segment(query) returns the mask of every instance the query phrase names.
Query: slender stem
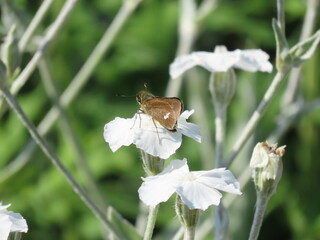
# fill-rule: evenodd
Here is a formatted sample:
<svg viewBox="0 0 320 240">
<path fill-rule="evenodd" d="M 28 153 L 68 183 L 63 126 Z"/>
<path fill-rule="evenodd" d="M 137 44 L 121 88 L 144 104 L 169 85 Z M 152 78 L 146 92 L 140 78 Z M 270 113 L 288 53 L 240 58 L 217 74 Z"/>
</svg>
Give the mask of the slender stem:
<svg viewBox="0 0 320 240">
<path fill-rule="evenodd" d="M 144 235 L 143 240 L 151 240 L 152 238 L 153 231 L 155 224 L 159 207 L 159 205 L 158 205 L 154 207 L 149 207 L 149 212 L 148 219 L 146 227 L 146 230 Z"/>
<path fill-rule="evenodd" d="M 43 18 L 49 9 L 52 4 L 54 0 L 44 0 L 39 8 L 37 12 L 30 23 L 27 29 L 26 29 L 19 42 L 19 48 L 21 52 L 24 51 L 30 39 L 37 28 L 40 24 L 43 19 Z"/>
<path fill-rule="evenodd" d="M 62 107 L 59 101 L 59 95 L 53 80 L 52 72 L 49 67 L 46 57 L 44 57 L 39 63 L 39 69 L 44 86 L 55 107 L 58 109 L 61 116 L 61 127 L 64 134 L 70 142 L 74 150 L 76 157 L 75 156 L 76 163 L 79 169 L 82 173 L 86 180 L 87 188 L 90 194 L 96 201 L 98 205 L 103 211 L 107 211 L 107 207 L 104 198 L 100 192 L 85 159 L 83 150 L 71 126 L 71 124 L 65 108 Z"/>
<path fill-rule="evenodd" d="M 226 106 L 223 106 L 219 104 L 215 104 L 215 111 L 216 115 L 215 120 L 215 133 L 216 151 L 216 155 L 215 162 L 216 168 L 218 168 L 222 167 L 223 163 L 224 142 L 225 138 L 225 134 L 226 116 Z"/>
<path fill-rule="evenodd" d="M 101 60 L 105 54 L 109 49 L 112 43 L 120 31 L 131 14 L 141 1 L 142 0 L 134 0 L 130 1 L 125 1 L 114 19 L 109 27 L 108 27 L 103 36 L 90 55 L 87 60 L 78 73 L 73 79 L 67 88 L 63 93 L 60 99 L 60 103 L 62 107 L 67 107 L 73 100 L 75 98 L 86 83 L 97 65 Z M 16 172 L 24 166 L 28 161 L 36 148 L 36 144 L 31 140 L 30 140 L 19 156 L 15 158 L 10 166 L 10 173 L 12 174 Z M 53 106 L 42 120 L 38 126 L 38 131 L 43 135 L 47 133 L 53 125 L 58 118 L 60 113 L 59 110 L 54 107 Z M 0 177 L 2 180 L 11 175 L 6 173 Z"/>
<path fill-rule="evenodd" d="M 255 211 L 253 223 L 251 227 L 250 233 L 249 240 L 257 240 L 258 238 L 262 223 L 269 197 L 266 196 L 260 193 L 258 193 L 257 198 L 256 210 Z"/>
<path fill-rule="evenodd" d="M 285 36 L 285 17 L 284 0 L 277 0 L 277 20 L 279 24 L 280 28 Z"/>
<path fill-rule="evenodd" d="M 226 162 L 226 166 L 229 167 L 232 162 L 252 134 L 255 128 L 259 121 L 262 117 L 265 110 L 270 103 L 272 98 L 273 98 L 280 84 L 281 84 L 287 73 L 287 71 L 284 72 L 280 71 L 277 73 L 269 87 L 265 93 L 263 98 L 257 108 L 254 112 L 244 128 L 244 129 L 237 140 L 227 158 Z"/>
<path fill-rule="evenodd" d="M 9 105 L 15 112 L 23 124 L 28 130 L 32 137 L 42 150 L 46 156 L 50 159 L 53 164 L 63 175 L 72 187 L 76 194 L 78 194 L 81 199 L 85 204 L 95 215 L 99 219 L 100 219 L 107 229 L 120 239 L 123 239 L 121 235 L 112 225 L 108 220 L 105 215 L 94 203 L 67 169 L 59 158 L 55 152 L 49 145 L 43 137 L 42 137 L 33 124 L 25 114 L 19 104 L 15 99 L 6 85 L 4 85 L 1 90 L 6 100 Z"/>
<path fill-rule="evenodd" d="M 50 43 L 58 33 L 59 31 L 66 22 L 67 17 L 68 17 L 74 8 L 77 2 L 77 0 L 68 0 L 64 5 L 60 13 L 55 21 L 49 29 L 46 35 L 42 41 L 38 49 L 30 61 L 24 69 L 19 76 L 13 83 L 11 87 L 11 91 L 14 95 L 15 94 L 21 89 L 35 69 L 40 60 L 47 49 Z"/>
<path fill-rule="evenodd" d="M 195 19 L 196 9 L 195 0 L 180 0 L 181 10 L 181 14 L 179 20 L 179 31 L 178 33 L 179 37 L 178 48 L 175 56 L 179 56 L 184 54 L 188 54 L 191 50 L 193 44 L 197 34 L 196 26 L 194 21 Z M 170 79 L 166 91 L 166 96 L 177 96 L 181 88 L 182 81 L 182 77 L 175 79 Z"/>
<path fill-rule="evenodd" d="M 190 227 L 185 227 L 184 236 L 184 238 L 182 239 L 187 240 L 194 240 L 195 236 L 195 226 L 188 226 Z"/>
<path fill-rule="evenodd" d="M 305 15 L 303 24 L 300 37 L 300 41 L 301 41 L 309 37 L 312 33 L 314 29 L 315 24 L 319 10 L 319 5 L 320 1 L 318 0 L 308 0 L 307 6 L 307 10 Z M 284 109 L 290 104 L 293 102 L 296 97 L 297 93 L 301 74 L 301 67 L 300 67 L 292 69 L 292 70 L 289 77 L 288 84 L 283 97 L 282 101 L 282 105 Z"/>
</svg>

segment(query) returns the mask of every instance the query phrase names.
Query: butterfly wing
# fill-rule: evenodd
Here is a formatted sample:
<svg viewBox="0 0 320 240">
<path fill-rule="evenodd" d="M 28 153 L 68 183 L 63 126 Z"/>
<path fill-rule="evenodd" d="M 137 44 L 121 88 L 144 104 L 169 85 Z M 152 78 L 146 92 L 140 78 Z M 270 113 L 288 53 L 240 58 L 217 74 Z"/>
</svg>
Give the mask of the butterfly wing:
<svg viewBox="0 0 320 240">
<path fill-rule="evenodd" d="M 176 126 L 177 120 L 181 113 L 183 109 L 183 105 L 182 101 L 178 98 L 172 97 L 174 98 L 164 98 L 157 97 L 150 99 L 146 100 L 144 104 L 141 106 L 141 110 L 152 117 L 155 120 L 159 122 L 162 126 L 171 131 L 175 131 L 176 130 Z"/>
</svg>

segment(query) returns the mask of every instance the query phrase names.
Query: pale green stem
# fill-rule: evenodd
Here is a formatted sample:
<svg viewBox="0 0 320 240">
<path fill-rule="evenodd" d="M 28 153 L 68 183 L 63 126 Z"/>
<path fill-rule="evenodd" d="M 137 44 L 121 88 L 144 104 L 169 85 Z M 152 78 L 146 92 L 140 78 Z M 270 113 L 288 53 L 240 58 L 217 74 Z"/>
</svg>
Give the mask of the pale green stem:
<svg viewBox="0 0 320 240">
<path fill-rule="evenodd" d="M 89 79 L 90 76 L 109 48 L 122 27 L 134 10 L 142 0 L 133 0 L 131 1 L 125 1 L 118 13 L 89 57 L 78 73 L 73 79 L 70 84 L 67 88 L 62 95 L 60 99 L 60 103 L 62 107 L 67 107 L 77 95 Z M 16 172 L 24 166 L 30 158 L 32 154 L 36 148 L 36 144 L 31 140 L 26 145 L 26 146 L 19 156 L 14 159 L 8 168 L 5 172 L 1 172 L 0 177 L 2 181 Z M 38 131 L 43 135 L 47 133 L 53 125 L 59 116 L 59 110 L 54 108 L 53 106 L 40 123 L 38 127 Z"/>
<path fill-rule="evenodd" d="M 195 69 L 191 69 L 186 76 L 187 84 L 187 93 L 189 104 L 192 109 L 196 109 L 196 113 L 192 116 L 194 120 L 201 128 L 201 142 L 200 146 L 201 155 L 200 157 L 202 164 L 203 169 L 212 169 L 214 166 L 213 156 L 214 156 L 213 139 L 212 132 L 209 125 L 208 118 L 208 112 L 205 104 L 203 104 L 203 99 L 204 101 L 203 95 L 207 93 L 207 80 Z"/>
<path fill-rule="evenodd" d="M 209 0 L 201 1 L 201 2 L 197 9 L 195 0 L 180 0 L 181 9 L 181 13 L 179 18 L 178 39 L 178 45 L 176 55 L 176 57 L 186 54 L 190 53 L 194 42 L 198 35 L 198 23 L 208 15 L 216 6 L 216 0 Z M 169 81 L 166 90 L 166 96 L 178 96 L 181 88 L 182 82 L 182 77 L 179 77 L 175 79 L 169 79 Z"/>
<path fill-rule="evenodd" d="M 153 156 L 141 150 L 141 156 L 143 164 L 143 167 L 145 171 L 148 176 L 153 176 L 158 174 L 162 172 L 164 168 L 164 159 L 162 159 L 158 157 Z M 144 240 L 151 239 L 155 223 L 157 216 L 159 205 L 158 205 L 154 207 L 149 207 L 149 211 L 148 218 L 145 229 Z M 137 217 L 137 219 L 141 219 L 143 216 L 147 216 L 146 215 L 143 210 Z"/>
<path fill-rule="evenodd" d="M 105 215 L 94 203 L 67 169 L 63 164 L 53 149 L 49 145 L 43 137 L 42 137 L 33 124 L 25 114 L 21 108 L 19 104 L 15 99 L 6 85 L 4 85 L 1 90 L 6 100 L 9 105 L 15 112 L 23 124 L 28 130 L 32 137 L 39 146 L 46 156 L 50 159 L 53 164 L 63 175 L 72 187 L 74 191 L 91 211 L 92 211 L 97 218 L 101 220 L 105 227 L 116 236 L 120 239 L 122 239 L 121 235 L 112 225 L 108 220 Z"/>
<path fill-rule="evenodd" d="M 226 160 L 225 166 L 228 168 L 234 159 L 238 154 L 244 145 L 251 136 L 259 121 L 262 117 L 266 108 L 269 105 L 277 90 L 284 79 L 287 73 L 287 71 L 285 72 L 279 71 L 275 76 L 272 82 L 269 87 L 265 93 L 263 98 L 257 108 L 254 112 L 245 126 L 244 129 L 237 140 L 232 149 Z"/>
<path fill-rule="evenodd" d="M 65 109 L 60 105 L 58 92 L 53 81 L 52 77 L 52 73 L 49 68 L 47 59 L 44 57 L 39 63 L 39 68 L 42 80 L 44 84 L 45 88 L 53 103 L 59 111 L 61 118 L 61 122 L 62 124 L 61 129 L 64 134 L 69 140 L 73 148 L 76 155 L 76 162 L 80 171 L 82 172 L 84 177 L 85 177 L 88 191 L 94 198 L 99 206 L 99 208 L 106 212 L 107 208 L 105 201 L 98 188 L 85 159 L 84 153 L 76 136 L 73 130 Z"/>
<path fill-rule="evenodd" d="M 187 240 L 194 240 L 195 238 L 195 226 L 188 226 L 190 227 L 185 227 L 184 236 L 184 238 L 182 239 Z"/>
<path fill-rule="evenodd" d="M 156 220 L 159 207 L 159 205 L 158 205 L 154 207 L 149 207 L 149 212 L 147 224 L 145 233 L 143 239 L 144 240 L 151 240 L 152 238 L 154 228 Z"/>
<path fill-rule="evenodd" d="M 310 113 L 320 108 L 320 98 L 313 100 L 312 102 L 297 106 L 288 113 L 288 115 L 284 116 L 282 115 L 278 125 L 277 126 L 277 127 L 268 138 L 268 142 L 278 142 L 279 139 L 286 133 L 288 129 L 298 121 L 301 117 Z"/>
<path fill-rule="evenodd" d="M 260 192 L 257 195 L 257 199 L 256 206 L 253 223 L 251 227 L 250 234 L 248 240 L 257 240 L 259 235 L 260 230 L 262 225 L 263 219 L 267 205 L 269 198 L 270 197 L 266 196 Z"/>
<path fill-rule="evenodd" d="M 215 138 L 216 148 L 215 167 L 219 168 L 223 166 L 223 160 L 224 144 L 225 136 L 226 116 L 226 112 L 227 106 L 225 105 L 219 104 L 215 104 L 215 111 L 216 115 L 215 120 Z"/>
<path fill-rule="evenodd" d="M 300 37 L 300 41 L 301 41 L 307 38 L 311 35 L 314 30 L 315 24 L 319 10 L 319 0 L 308 0 L 307 5 L 307 10 L 305 15 L 303 24 Z M 282 105 L 284 109 L 288 107 L 288 105 L 292 103 L 296 97 L 299 85 L 299 82 L 301 74 L 301 67 L 296 67 L 298 68 L 293 68 L 290 74 L 288 81 L 287 87 L 284 94 L 282 102 Z"/>
<path fill-rule="evenodd" d="M 67 18 L 70 14 L 71 12 L 74 8 L 77 2 L 77 0 L 68 0 L 64 5 L 62 9 L 54 23 L 50 27 L 46 35 L 40 44 L 39 48 L 33 56 L 32 58 L 24 69 L 13 83 L 11 87 L 11 92 L 14 94 L 18 93 L 19 91 L 24 85 L 30 76 L 34 71 L 43 55 L 54 38 L 59 32 L 59 31 L 66 22 Z"/>
<path fill-rule="evenodd" d="M 178 35 L 179 35 L 178 41 L 178 46 L 176 54 L 176 57 L 182 55 L 190 53 L 194 41 L 197 34 L 195 22 L 196 6 L 194 0 L 180 0 L 181 10 L 179 21 Z M 166 91 L 166 96 L 178 96 L 181 88 L 182 81 L 182 77 L 179 77 L 175 79 L 169 79 L 168 85 Z"/>
<path fill-rule="evenodd" d="M 277 20 L 281 30 L 282 30 L 282 31 L 285 37 L 285 11 L 284 0 L 277 0 Z"/>
<path fill-rule="evenodd" d="M 27 28 L 21 38 L 19 42 L 19 48 L 22 53 L 25 49 L 30 39 L 37 28 L 39 26 L 45 15 L 50 8 L 54 0 L 44 0 Z"/>
<path fill-rule="evenodd" d="M 137 217 L 136 216 L 135 228 L 138 233 L 142 236 L 144 234 L 147 223 L 148 209 L 148 208 L 144 203 L 140 201 L 139 206 L 139 213 Z"/>
</svg>

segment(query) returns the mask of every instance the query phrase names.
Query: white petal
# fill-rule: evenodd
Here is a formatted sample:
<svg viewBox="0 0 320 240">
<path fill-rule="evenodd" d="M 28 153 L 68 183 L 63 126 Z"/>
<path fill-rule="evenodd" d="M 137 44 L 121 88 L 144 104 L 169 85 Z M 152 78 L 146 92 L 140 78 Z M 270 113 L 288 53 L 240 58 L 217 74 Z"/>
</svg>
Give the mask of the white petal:
<svg viewBox="0 0 320 240">
<path fill-rule="evenodd" d="M 11 211 L 7 211 L 6 209 L 10 206 L 10 204 L 6 205 L 1 205 L 2 203 L 0 202 L 0 240 L 7 240 L 8 236 L 10 232 L 27 232 L 28 228 L 27 224 L 25 220 L 19 213 L 15 213 Z"/>
<path fill-rule="evenodd" d="M 28 231 L 28 227 L 26 221 L 22 216 L 21 214 L 8 211 L 8 215 L 12 224 L 11 228 L 11 232 L 26 232 Z"/>
<path fill-rule="evenodd" d="M 151 117 L 141 113 L 141 127 L 136 128 L 134 138 L 134 144 L 139 148 L 151 155 L 159 157 L 163 159 L 166 159 L 176 152 L 176 150 L 180 147 L 182 140 L 182 135 L 178 131 L 173 133 L 162 127 L 158 122 L 153 122 Z M 155 127 L 155 123 L 158 125 Z"/>
<path fill-rule="evenodd" d="M 181 115 L 178 120 L 178 131 L 180 130 L 182 134 L 194 139 L 195 140 L 200 143 L 201 143 L 200 127 L 198 125 L 191 123 L 189 123 L 185 120 L 188 119 L 191 114 L 193 114 L 194 110 L 190 110 L 192 111 L 184 111 Z"/>
<path fill-rule="evenodd" d="M 174 160 L 159 174 L 155 176 L 151 176 L 146 178 L 142 178 L 144 182 L 141 186 L 138 191 L 139 193 L 139 197 L 146 205 L 154 207 L 161 202 L 166 202 L 175 191 L 177 186 L 179 186 L 180 182 L 180 178 L 187 173 L 189 173 L 189 170 L 186 159 L 181 160 Z"/>
<path fill-rule="evenodd" d="M 199 64 L 199 59 L 193 55 L 191 54 L 187 55 L 183 55 L 176 58 L 172 64 L 170 64 L 170 68 L 169 70 L 171 78 L 175 79 L 176 78 L 178 77 L 186 71 L 191 68 Z"/>
<path fill-rule="evenodd" d="M 122 146 L 128 146 L 133 143 L 134 131 L 134 126 L 136 121 L 138 121 L 137 117 L 135 117 L 131 119 L 126 119 L 117 117 L 112 121 L 108 123 L 104 126 L 104 138 L 106 142 L 108 142 L 111 149 L 114 152 L 120 148 Z"/>
<path fill-rule="evenodd" d="M 218 205 L 222 196 L 223 195 L 216 190 L 207 186 L 196 181 L 188 181 L 184 183 L 184 184 L 177 188 L 176 192 L 178 193 L 184 203 L 191 209 L 198 209 L 205 210 L 211 205 Z"/>
<path fill-rule="evenodd" d="M 11 229 L 12 224 L 9 219 L 9 216 L 0 214 L 0 240 L 7 240 L 8 237 L 10 232 L 10 227 Z"/>
<path fill-rule="evenodd" d="M 172 174 L 170 173 L 176 174 L 178 172 L 184 173 L 188 173 L 189 171 L 189 167 L 188 167 L 186 158 L 182 159 L 184 160 L 172 160 L 168 166 L 159 174 L 157 175 Z"/>
<path fill-rule="evenodd" d="M 269 160 L 269 157 L 268 152 L 266 147 L 260 143 L 257 143 L 253 151 L 253 153 L 250 162 L 250 167 L 253 168 L 260 168 L 264 167 L 268 164 Z"/>
<path fill-rule="evenodd" d="M 271 72 L 273 67 L 271 63 L 268 61 L 269 57 L 269 55 L 263 51 L 259 49 L 244 50 L 240 50 L 238 49 L 232 53 L 238 56 L 239 56 L 239 60 L 234 66 L 234 67 L 253 72 L 260 71 L 267 72 Z"/>
<path fill-rule="evenodd" d="M 242 194 L 240 190 L 240 185 L 239 183 L 230 171 L 223 168 L 218 168 L 220 169 L 215 169 L 208 171 L 202 171 L 192 172 L 197 179 L 196 181 L 205 185 L 211 188 L 214 188 L 223 191 L 235 194 Z"/>
<path fill-rule="evenodd" d="M 211 52 L 213 53 L 207 52 L 194 52 L 193 55 L 198 58 L 199 64 L 197 64 L 207 69 L 208 71 L 213 72 L 225 72 L 230 68 L 237 62 L 239 61 L 239 56 L 232 54 L 228 52 L 221 53 L 217 53 Z"/>
<path fill-rule="evenodd" d="M 144 182 L 141 186 L 138 191 L 140 200 L 144 202 L 146 205 L 154 207 L 155 206 L 162 202 L 166 202 L 175 191 L 175 186 L 174 188 L 173 183 L 175 183 L 175 177 L 170 175 L 171 174 L 162 174 L 164 175 L 159 174 L 159 175 L 147 177 L 148 178 L 143 178 Z"/>
<path fill-rule="evenodd" d="M 4 210 L 11 206 L 11 204 L 3 205 L 2 204 L 1 200 L 0 203 L 0 213 L 3 212 L 7 212 L 2 210 Z"/>
<path fill-rule="evenodd" d="M 239 61 L 239 56 L 227 52 L 225 53 L 202 52 L 192 52 L 191 54 L 187 55 L 180 56 L 174 60 L 174 62 L 170 66 L 170 75 L 173 79 L 178 77 L 187 70 L 197 65 L 201 66 L 205 68 L 209 71 L 225 72 L 237 62 Z"/>
</svg>

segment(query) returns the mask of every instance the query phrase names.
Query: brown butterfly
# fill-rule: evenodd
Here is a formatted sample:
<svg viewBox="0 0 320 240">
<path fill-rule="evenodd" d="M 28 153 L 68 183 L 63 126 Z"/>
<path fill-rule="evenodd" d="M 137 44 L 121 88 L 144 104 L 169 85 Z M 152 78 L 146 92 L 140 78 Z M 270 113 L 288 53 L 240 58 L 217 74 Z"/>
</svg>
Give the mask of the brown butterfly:
<svg viewBox="0 0 320 240">
<path fill-rule="evenodd" d="M 175 97 L 159 97 L 145 91 L 141 91 L 136 95 L 136 99 L 140 106 L 140 111 L 152 117 L 153 121 L 155 120 L 159 122 L 163 127 L 172 132 L 176 132 L 177 122 L 178 117 L 180 116 L 183 110 L 183 102 L 179 98 Z"/>
</svg>

